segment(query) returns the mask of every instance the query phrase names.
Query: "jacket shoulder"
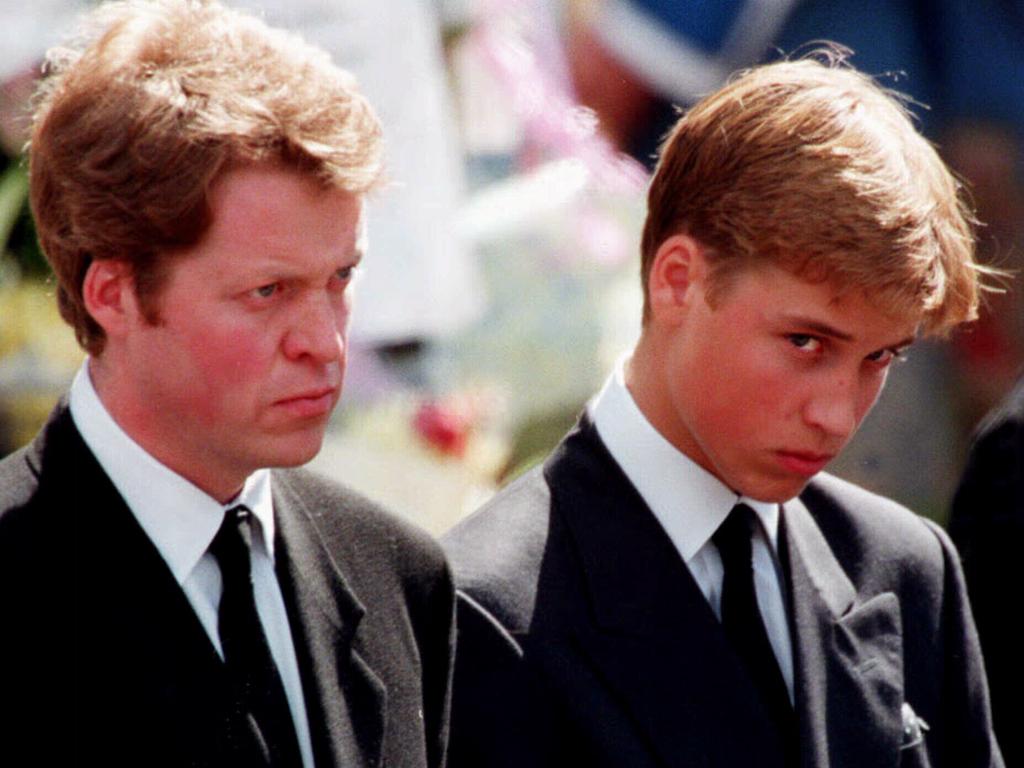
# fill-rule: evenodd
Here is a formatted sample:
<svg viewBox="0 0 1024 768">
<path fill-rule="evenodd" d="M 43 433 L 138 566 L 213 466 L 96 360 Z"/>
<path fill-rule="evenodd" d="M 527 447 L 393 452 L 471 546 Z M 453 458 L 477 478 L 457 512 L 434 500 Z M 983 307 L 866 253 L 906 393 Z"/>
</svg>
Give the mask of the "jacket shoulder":
<svg viewBox="0 0 1024 768">
<path fill-rule="evenodd" d="M 977 428 L 975 436 L 976 441 L 983 440 L 987 438 L 993 433 L 1003 430 L 1011 430 L 1018 433 L 1024 430 L 1024 378 L 1022 378 L 1008 395 L 987 415 L 983 419 Z"/>
<path fill-rule="evenodd" d="M 31 468 L 27 460 L 28 447 L 24 447 L 0 460 L 0 517 L 4 516 L 11 510 L 23 507 L 29 502 L 38 489 L 38 478 Z"/>
<path fill-rule="evenodd" d="M 509 484 L 478 510 L 458 524 L 442 537 L 442 545 L 451 562 L 458 590 L 506 627 L 524 626 L 532 613 L 538 573 L 547 548 L 551 519 L 551 493 L 541 467 L 537 467 Z"/>
<path fill-rule="evenodd" d="M 274 470 L 275 485 L 280 485 L 282 491 L 297 499 L 314 524 L 326 545 L 338 562 L 371 573 L 392 573 L 403 579 L 414 579 L 443 574 L 448 579 L 447 563 L 439 544 L 424 530 L 356 491 L 306 469 Z"/>
<path fill-rule="evenodd" d="M 945 532 L 934 522 L 915 513 L 903 505 L 834 476 L 821 473 L 810 483 L 800 497 L 843 565 L 855 583 L 869 581 L 873 572 L 904 579 L 909 576 L 935 584 L 941 584 L 950 560 L 957 560 L 954 549 Z"/>
<path fill-rule="evenodd" d="M 45 424 L 30 442 L 6 457 L 0 460 L 0 520 L 28 517 L 27 510 L 32 509 L 49 513 L 74 504 L 80 500 L 80 486 L 83 479 L 94 477 L 89 464 L 95 461 L 74 425 L 66 399 L 62 398 L 51 412 Z M 42 527 L 44 523 L 37 520 L 34 525 Z"/>
<path fill-rule="evenodd" d="M 54 542 L 53 530 L 61 531 L 61 526 L 49 515 L 41 515 L 40 480 L 28 461 L 27 446 L 0 460 L 0 572 L 18 573 L 20 569 L 19 579 L 27 572 L 37 569 L 38 555 L 42 541 Z M 62 541 L 62 537 L 56 537 L 56 541 Z"/>
</svg>

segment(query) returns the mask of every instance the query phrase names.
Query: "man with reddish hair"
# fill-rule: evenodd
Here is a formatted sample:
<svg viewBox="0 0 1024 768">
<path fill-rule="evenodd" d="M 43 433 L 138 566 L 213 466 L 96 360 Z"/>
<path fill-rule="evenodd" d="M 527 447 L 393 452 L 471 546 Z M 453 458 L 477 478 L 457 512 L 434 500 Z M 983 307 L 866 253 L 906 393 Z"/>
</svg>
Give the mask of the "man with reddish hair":
<svg viewBox="0 0 1024 768">
<path fill-rule="evenodd" d="M 933 523 L 822 471 L 850 439 L 880 393 L 892 362 L 921 334 L 940 334 L 975 316 L 985 270 L 973 258 L 972 220 L 952 175 L 911 123 L 898 99 L 836 58 L 826 54 L 749 70 L 681 116 L 663 147 L 651 186 L 640 256 L 645 312 L 640 339 L 544 465 L 518 480 L 445 537 L 458 588 L 459 647 L 454 684 L 450 764 L 457 768 L 503 766 L 649 767 L 1002 766 L 991 728 L 986 680 L 957 555 L 943 531 Z"/>
<path fill-rule="evenodd" d="M 380 176 L 380 126 L 348 75 L 303 41 L 211 1 L 133 0 L 100 5 L 86 20 L 80 40 L 50 54 L 30 138 L 31 201 L 43 250 L 56 274 L 59 308 L 89 355 L 66 397 L 33 443 L 0 462 L 0 574 L 5 698 L 18 700 L 15 719 L 6 718 L 1 750 L 31 764 L 129 766 L 442 766 L 445 757 L 454 593 L 440 548 L 422 533 L 344 488 L 296 468 L 317 454 L 342 387 L 354 273 L 364 255 L 363 199 Z M 64 737 L 28 740 L 35 728 Z"/>
</svg>

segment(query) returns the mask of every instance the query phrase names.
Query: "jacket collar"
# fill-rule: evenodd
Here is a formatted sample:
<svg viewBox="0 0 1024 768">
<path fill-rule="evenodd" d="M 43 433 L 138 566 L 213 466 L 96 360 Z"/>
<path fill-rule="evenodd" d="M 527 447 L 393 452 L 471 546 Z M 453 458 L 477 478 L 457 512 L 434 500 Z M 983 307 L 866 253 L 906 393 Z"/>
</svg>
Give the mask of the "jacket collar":
<svg viewBox="0 0 1024 768">
<path fill-rule="evenodd" d="M 586 417 L 547 462 L 545 473 L 552 490 L 552 510 L 565 520 L 583 572 L 582 580 L 591 609 L 592 622 L 575 627 L 575 641 L 626 710 L 642 738 L 659 757 L 659 762 L 676 768 L 747 765 L 772 766 L 757 749 L 775 737 L 758 710 L 751 686 L 735 663 L 717 619 L 673 544 L 598 438 Z"/>
<path fill-rule="evenodd" d="M 578 641 L 662 760 L 672 766 L 766 765 L 757 747 L 773 737 L 754 706 L 749 682 L 738 672 L 721 627 L 679 555 L 646 505 L 606 450 L 586 416 L 545 464 L 545 475 L 552 490 L 552 507 L 564 518 L 577 551 L 592 612 L 592 625 L 578 628 Z M 791 593 L 797 700 L 804 768 L 834 766 L 839 755 L 850 765 L 895 765 L 898 751 L 902 684 L 900 617 L 897 597 L 887 592 L 859 605 L 853 586 L 804 503 L 796 499 L 784 506 L 783 528 Z M 882 738 L 864 739 L 865 727 Z"/>
<path fill-rule="evenodd" d="M 897 765 L 901 738 L 901 706 L 904 700 L 901 612 L 897 596 L 889 591 L 860 599 L 804 500 L 798 498 L 786 503 L 784 510 L 784 533 L 789 555 L 797 708 L 800 716 L 802 763 L 806 768 L 842 765 Z M 841 514 L 840 510 L 822 510 L 826 514 Z"/>
<path fill-rule="evenodd" d="M 197 718 L 216 709 L 227 689 L 222 662 L 172 573 L 80 436 L 65 401 L 60 402 L 24 456 L 39 481 L 40 493 L 48 494 L 42 504 L 56 520 L 86 534 L 74 546 L 95 549 L 90 573 L 104 590 L 84 588 L 74 594 L 90 604 L 69 606 L 76 615 L 87 615 L 96 622 L 118 621 L 108 635 L 135 655 L 150 658 L 161 679 L 174 680 L 181 707 L 194 709 Z M 273 495 L 277 521 L 275 561 L 295 643 L 317 764 L 371 766 L 379 764 L 386 718 L 385 686 L 359 655 L 357 630 L 366 611 L 322 539 L 298 487 L 288 472 L 274 472 Z M 84 527 L 74 518 L 81 513 L 92 516 Z M 129 614 L 122 609 L 125 605 L 138 606 Z"/>
<path fill-rule="evenodd" d="M 309 710 L 317 764 L 376 766 L 381 758 L 387 715 L 385 686 L 359 653 L 357 629 L 367 612 L 323 540 L 292 476 L 287 472 L 274 472 L 274 503 L 278 526 L 278 576 L 288 610 Z"/>
</svg>

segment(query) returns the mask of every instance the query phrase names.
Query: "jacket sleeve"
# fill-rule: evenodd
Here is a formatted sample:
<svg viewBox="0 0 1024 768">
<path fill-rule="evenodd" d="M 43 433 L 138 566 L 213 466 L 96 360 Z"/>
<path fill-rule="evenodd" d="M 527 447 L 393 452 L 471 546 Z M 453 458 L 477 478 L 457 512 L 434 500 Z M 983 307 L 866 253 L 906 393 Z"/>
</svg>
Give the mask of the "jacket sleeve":
<svg viewBox="0 0 1024 768">
<path fill-rule="evenodd" d="M 961 555 L 973 613 L 976 621 L 989 682 L 994 725 L 1005 760 L 1010 765 L 1024 765 L 1024 735 L 1016 721 L 1019 694 L 1024 686 L 1024 662 L 1016 629 L 1017 612 L 1008 609 L 1006 587 L 1020 581 L 1020 543 L 1024 538 L 1024 415 L 1014 413 L 995 419 L 981 431 L 972 448 L 965 471 L 954 498 L 948 530 Z"/>
<path fill-rule="evenodd" d="M 444 768 L 448 748 L 452 678 L 455 648 L 455 601 L 454 586 L 450 570 L 446 562 L 420 605 L 420 614 L 416 620 L 422 666 L 423 723 L 427 755 L 427 763 L 430 768 Z"/>
<path fill-rule="evenodd" d="M 457 596 L 457 647 L 453 691 L 449 768 L 547 768 L 551 766 L 572 764 L 560 760 L 556 752 L 556 719 L 546 704 L 551 701 L 541 693 L 539 682 L 527 659 L 520 644 L 493 615 L 469 595 L 460 591 Z"/>
<path fill-rule="evenodd" d="M 943 605 L 941 619 L 941 630 L 945 651 L 943 657 L 944 727 L 930 737 L 938 740 L 937 753 L 942 756 L 940 764 L 952 768 L 1003 768 L 1004 764 L 993 730 L 988 688 L 981 650 L 971 610 L 959 557 L 947 534 L 934 523 L 928 522 L 940 542 L 944 560 Z"/>
</svg>

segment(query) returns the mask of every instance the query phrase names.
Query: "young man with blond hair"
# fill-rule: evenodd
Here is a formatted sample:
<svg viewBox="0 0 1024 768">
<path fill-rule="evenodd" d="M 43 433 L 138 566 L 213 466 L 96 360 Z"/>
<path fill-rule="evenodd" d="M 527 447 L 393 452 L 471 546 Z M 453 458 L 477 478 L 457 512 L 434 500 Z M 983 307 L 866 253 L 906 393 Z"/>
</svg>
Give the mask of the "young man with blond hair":
<svg viewBox="0 0 1024 768">
<path fill-rule="evenodd" d="M 199 0 L 133 0 L 102 5 L 86 20 L 80 39 L 50 54 L 30 141 L 31 200 L 42 247 L 56 274 L 59 308 L 90 356 L 34 443 L 0 462 L 0 602 L 5 698 L 18 708 L 5 721 L 1 763 L 124 766 L 439 766 L 444 763 L 454 603 L 451 579 L 437 543 L 352 492 L 295 468 L 317 454 L 343 382 L 353 274 L 364 254 L 363 199 L 379 178 L 380 124 L 349 75 L 335 68 L 324 53 L 247 15 Z"/>
<path fill-rule="evenodd" d="M 460 767 L 582 765 L 598 767 L 944 766 L 962 768 L 1003 765 L 992 734 L 984 672 L 957 556 L 938 525 L 821 471 L 849 440 L 877 398 L 893 361 L 921 334 L 940 334 L 975 316 L 983 272 L 973 257 L 972 220 L 953 177 L 912 124 L 899 100 L 835 57 L 824 55 L 749 70 L 687 111 L 666 140 L 651 187 L 641 252 L 645 315 L 640 340 L 544 465 L 517 481 L 445 538 L 458 586 L 459 651 L 455 674 L 450 765 Z"/>
</svg>

